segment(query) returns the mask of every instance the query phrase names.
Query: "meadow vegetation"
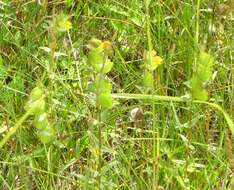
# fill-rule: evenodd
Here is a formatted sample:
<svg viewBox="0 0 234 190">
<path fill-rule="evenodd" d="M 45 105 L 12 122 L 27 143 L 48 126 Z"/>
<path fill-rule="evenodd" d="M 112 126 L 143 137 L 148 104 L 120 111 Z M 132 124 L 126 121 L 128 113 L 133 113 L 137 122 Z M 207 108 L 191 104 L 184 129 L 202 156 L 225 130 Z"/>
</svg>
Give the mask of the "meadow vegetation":
<svg viewBox="0 0 234 190">
<path fill-rule="evenodd" d="M 234 52 L 234 19 L 233 14 L 234 0 L 210 0 L 81 0 L 0 0 L 0 189 L 48 189 L 55 190 L 88 189 L 151 190 L 209 190 L 234 190 L 234 126 L 233 122 L 234 114 L 234 70 L 233 66 Z"/>
</svg>

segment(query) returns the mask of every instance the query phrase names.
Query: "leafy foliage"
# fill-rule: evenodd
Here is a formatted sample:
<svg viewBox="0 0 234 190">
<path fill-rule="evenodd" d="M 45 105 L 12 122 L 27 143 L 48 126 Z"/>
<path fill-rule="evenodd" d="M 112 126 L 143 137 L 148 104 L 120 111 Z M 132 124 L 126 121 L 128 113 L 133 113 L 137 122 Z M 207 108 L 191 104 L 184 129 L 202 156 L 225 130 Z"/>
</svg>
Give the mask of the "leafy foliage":
<svg viewBox="0 0 234 190">
<path fill-rule="evenodd" d="M 108 59 L 108 55 L 110 48 L 110 42 L 106 41 L 103 42 L 97 39 L 91 39 L 89 43 L 90 51 L 88 55 L 88 63 L 92 66 L 95 73 L 93 84 L 94 90 L 96 94 L 97 98 L 97 105 L 102 107 L 103 109 L 107 109 L 112 107 L 113 103 L 111 95 L 112 85 L 109 81 L 105 79 L 105 75 L 110 72 L 113 66 L 113 62 L 112 62 Z"/>
<path fill-rule="evenodd" d="M 205 100 L 204 101 L 208 99 L 208 94 L 206 90 L 205 89 L 205 83 L 206 85 L 209 81 L 212 75 L 213 58 L 209 54 L 202 51 L 201 50 L 199 57 L 193 76 L 191 80 L 191 90 L 192 96 L 194 99 L 203 100 Z"/>
<path fill-rule="evenodd" d="M 155 50 L 150 51 L 152 52 L 146 51 L 144 52 L 143 61 L 144 61 L 144 65 L 145 69 L 143 77 L 143 83 L 144 87 L 150 88 L 152 89 L 154 85 L 154 71 L 161 65 L 163 61 L 161 57 L 159 56 L 157 56 L 157 54 Z"/>
<path fill-rule="evenodd" d="M 43 86 L 40 85 L 40 86 L 35 87 L 32 91 L 30 95 L 30 97 L 25 106 L 25 110 L 30 112 L 31 115 L 34 116 L 34 124 L 38 131 L 38 136 L 42 143 L 49 143 L 53 141 L 55 138 L 55 132 L 52 125 L 50 123 L 48 119 L 48 115 L 46 109 L 45 93 L 44 90 Z"/>
<path fill-rule="evenodd" d="M 234 135 L 233 121 L 229 114 L 233 113 L 233 46 L 233 33 L 234 29 L 231 0 L 221 1 L 194 1 L 181 1 L 177 0 L 159 1 L 146 0 L 142 1 L 127 0 L 91 1 L 56 0 L 18 1 L 0 0 L 0 58 L 0 106 L 0 189 L 102 189 L 109 190 L 118 189 L 122 190 L 137 189 L 233 189 L 233 140 L 229 134 L 229 128 Z M 212 71 L 213 57 L 202 51 L 197 57 L 197 48 L 204 43 L 208 50 L 212 51 L 215 57 L 212 90 L 209 86 Z M 192 75 L 189 85 L 193 99 L 189 95 L 181 96 L 187 92 L 183 84 Z M 207 102 L 209 96 L 213 97 Z"/>
</svg>

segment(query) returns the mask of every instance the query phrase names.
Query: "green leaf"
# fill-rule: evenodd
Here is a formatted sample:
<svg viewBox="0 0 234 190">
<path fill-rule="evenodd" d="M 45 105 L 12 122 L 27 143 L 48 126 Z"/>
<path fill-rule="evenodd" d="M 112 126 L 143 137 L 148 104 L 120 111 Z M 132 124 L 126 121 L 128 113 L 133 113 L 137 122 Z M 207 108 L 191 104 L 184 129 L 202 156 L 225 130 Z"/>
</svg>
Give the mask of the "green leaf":
<svg viewBox="0 0 234 190">
<path fill-rule="evenodd" d="M 109 59 L 103 64 L 104 63 L 100 64 L 97 64 L 93 65 L 94 68 L 96 72 L 105 74 L 111 71 L 111 70 L 113 66 L 113 61 L 112 63 Z"/>
<path fill-rule="evenodd" d="M 89 144 L 89 142 L 88 135 L 84 135 L 83 137 L 77 140 L 75 148 L 75 153 L 77 158 L 79 158 L 81 154 L 83 151 L 84 150 L 86 149 Z"/>
<path fill-rule="evenodd" d="M 191 81 L 191 90 L 192 96 L 193 98 L 198 100 L 202 100 L 204 101 L 208 99 L 208 94 L 204 88 L 203 90 L 202 83 L 197 77 L 194 77 Z"/>
<path fill-rule="evenodd" d="M 191 90 L 192 96 L 194 99 L 206 101 L 208 99 L 208 95 L 207 91 L 203 88 L 203 84 L 209 80 L 210 80 L 211 76 L 212 76 L 212 72 L 213 58 L 208 53 L 201 51 L 199 55 L 199 57 L 198 61 L 196 65 L 195 71 L 192 78 L 191 83 Z"/>
<path fill-rule="evenodd" d="M 1 54 L 0 56 L 0 80 L 2 83 L 3 79 L 3 77 L 4 79 L 7 73 L 7 71 L 3 64 L 3 60 Z M 2 94 L 3 94 L 3 93 L 2 92 Z"/>
<path fill-rule="evenodd" d="M 97 99 L 98 105 L 100 105 L 103 109 L 107 109 L 112 108 L 113 104 L 113 101 L 111 95 L 106 93 L 102 93 L 98 95 Z"/>
<path fill-rule="evenodd" d="M 212 71 L 213 59 L 208 53 L 202 52 L 201 52 L 199 56 L 198 64 L 197 67 L 196 74 L 199 79 L 204 82 L 204 81 L 208 81 L 211 77 L 212 75 Z"/>
<path fill-rule="evenodd" d="M 192 91 L 192 95 L 194 99 L 205 101 L 208 99 L 208 94 L 206 90 L 202 89 L 198 90 L 196 90 Z"/>
<path fill-rule="evenodd" d="M 105 63 L 102 67 L 103 67 L 100 71 L 100 72 L 105 74 L 111 71 L 111 70 L 113 66 L 113 62 L 111 62 L 108 58 Z"/>
<path fill-rule="evenodd" d="M 88 60 L 89 64 L 91 64 L 96 70 L 96 66 L 98 70 L 99 68 L 100 70 L 99 66 L 103 64 L 104 54 L 103 49 L 99 47 L 92 49 L 89 54 L 88 56 Z M 97 70 L 95 71 L 99 72 Z"/>
<path fill-rule="evenodd" d="M 146 0 L 145 2 L 145 6 L 148 7 L 150 4 L 151 0 Z"/>
<path fill-rule="evenodd" d="M 102 77 L 104 76 L 99 75 L 98 76 L 94 82 L 94 86 L 96 91 L 99 91 L 99 93 L 111 93 L 112 89 L 112 84 L 107 80 Z"/>
<path fill-rule="evenodd" d="M 108 59 L 104 60 L 104 49 L 100 46 L 96 48 L 93 48 L 90 52 L 88 56 L 88 60 L 89 64 L 91 64 L 97 73 L 106 73 L 110 72 L 113 66 L 113 62 L 112 62 Z"/>
<path fill-rule="evenodd" d="M 146 87 L 152 88 L 154 84 L 154 79 L 153 74 L 147 71 L 144 73 L 143 80 L 143 85 Z"/>
</svg>

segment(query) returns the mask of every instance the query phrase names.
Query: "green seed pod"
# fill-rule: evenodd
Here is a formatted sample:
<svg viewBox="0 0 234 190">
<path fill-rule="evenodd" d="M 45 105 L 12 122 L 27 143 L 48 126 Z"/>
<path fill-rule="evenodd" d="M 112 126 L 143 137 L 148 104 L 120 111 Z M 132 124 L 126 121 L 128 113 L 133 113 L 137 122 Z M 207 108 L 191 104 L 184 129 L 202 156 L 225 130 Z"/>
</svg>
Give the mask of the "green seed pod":
<svg viewBox="0 0 234 190">
<path fill-rule="evenodd" d="M 55 139 L 55 132 L 52 126 L 48 125 L 48 126 L 38 131 L 38 137 L 40 138 L 41 142 L 45 143 L 49 143 Z"/>
<path fill-rule="evenodd" d="M 45 110 L 45 103 L 44 99 L 40 99 L 35 101 L 30 100 L 28 101 L 25 107 L 25 109 L 28 110 L 26 111 L 31 110 L 31 114 L 34 115 L 38 115 L 44 112 Z"/>
<path fill-rule="evenodd" d="M 35 87 L 32 91 L 30 95 L 31 100 L 34 101 L 40 99 L 43 95 L 43 90 L 40 88 L 39 87 Z"/>
<path fill-rule="evenodd" d="M 34 122 L 34 126 L 35 125 L 37 129 L 42 129 L 48 127 L 49 123 L 47 116 L 47 113 L 43 112 L 45 113 L 43 113 L 39 115 L 35 116 Z"/>
</svg>

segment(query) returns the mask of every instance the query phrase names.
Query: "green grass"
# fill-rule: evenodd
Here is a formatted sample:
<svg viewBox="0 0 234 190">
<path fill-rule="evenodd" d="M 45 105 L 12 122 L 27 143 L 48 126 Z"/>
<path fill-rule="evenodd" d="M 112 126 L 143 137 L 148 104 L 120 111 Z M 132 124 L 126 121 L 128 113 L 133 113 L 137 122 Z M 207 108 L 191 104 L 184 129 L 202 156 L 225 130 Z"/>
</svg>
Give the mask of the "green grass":
<svg viewBox="0 0 234 190">
<path fill-rule="evenodd" d="M 188 1 L 170 0 L 159 1 L 153 0 L 111 0 L 75 1 L 69 0 L 15 1 L 1 0 L 0 5 L 0 189 L 85 189 L 104 189 L 139 190 L 144 189 L 163 190 L 184 189 L 188 190 L 207 189 L 234 190 L 234 153 L 233 142 L 234 138 L 233 111 L 234 78 L 233 61 L 234 50 L 233 41 L 234 28 L 233 21 L 233 1 L 186 0 Z M 200 62 L 200 51 L 205 51 L 213 58 L 212 75 L 206 89 L 209 99 L 196 99 L 194 89 L 190 90 L 191 83 L 190 79 L 198 78 L 196 70 Z M 105 65 L 98 71 L 90 60 L 90 41 L 94 38 L 111 41 L 112 49 L 101 58 L 106 61 L 107 56 L 114 64 L 109 72 L 102 73 Z M 164 61 L 157 68 L 151 69 L 150 65 L 155 61 L 153 53 L 146 53 L 155 50 Z M 153 85 L 149 87 L 142 83 L 148 69 L 153 77 Z M 223 3 L 231 9 L 224 15 L 219 12 Z M 104 109 L 103 104 L 109 103 L 113 98 L 113 108 Z M 68 19 L 72 24 L 72 28 L 61 32 L 62 27 L 69 27 Z M 105 99 L 98 99 L 101 92 L 105 91 Z M 44 123 L 40 123 L 40 117 L 44 114 Z M 41 91 L 35 92 L 35 87 L 39 87 Z M 32 106 L 33 101 L 40 104 Z M 111 85 L 112 91 L 108 93 Z M 149 60 L 145 61 L 148 54 Z M 107 81 L 102 83 L 101 79 Z"/>
</svg>

